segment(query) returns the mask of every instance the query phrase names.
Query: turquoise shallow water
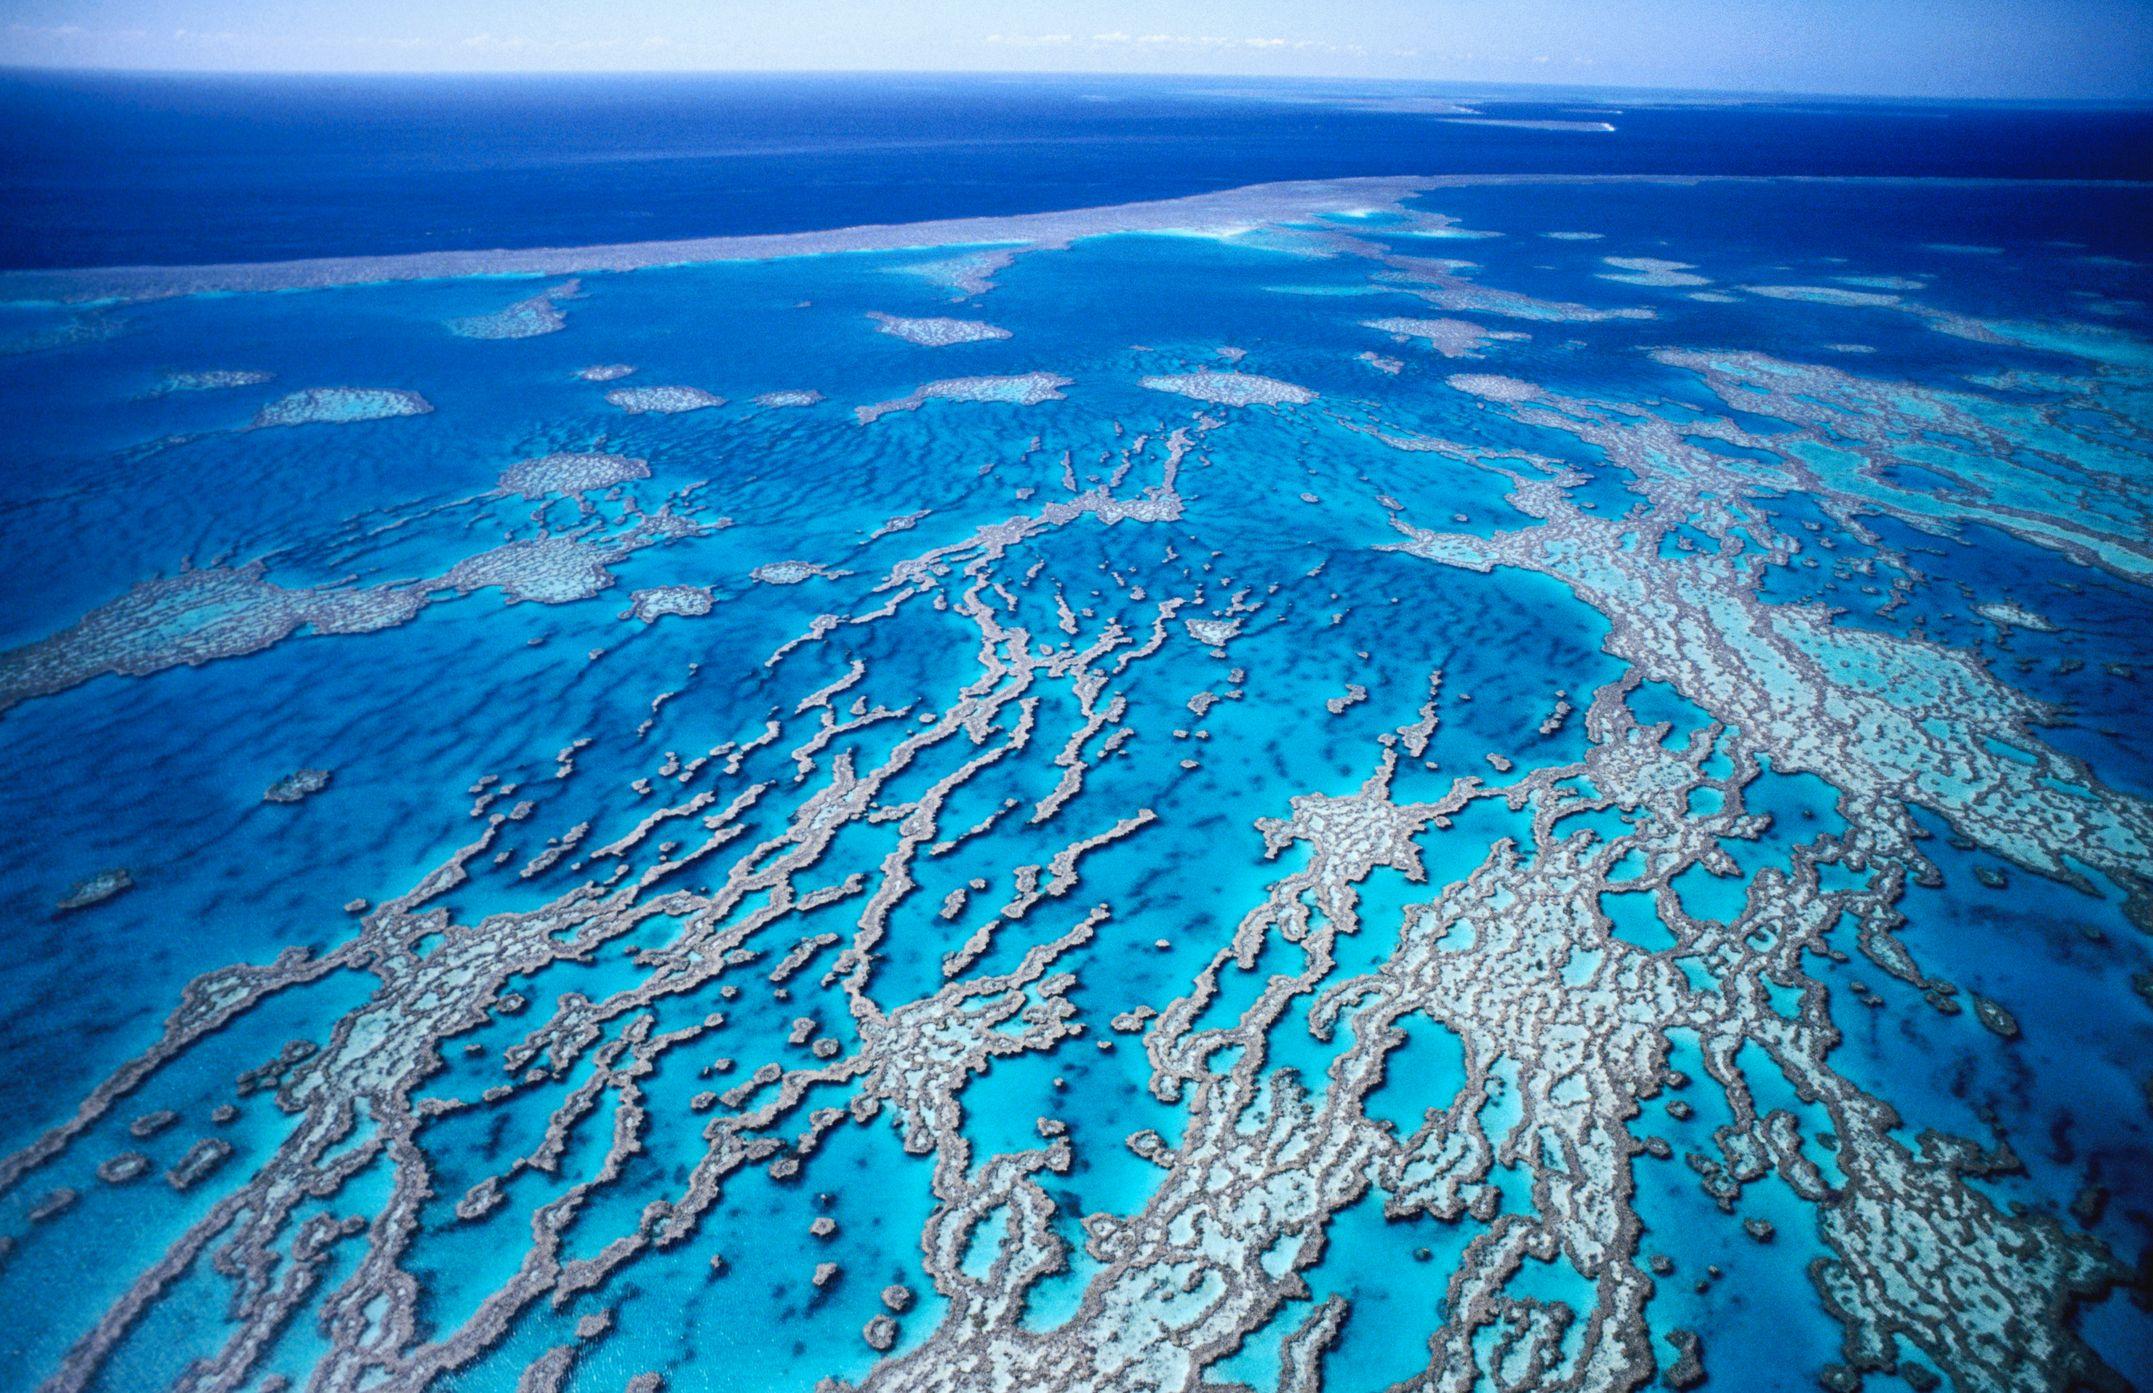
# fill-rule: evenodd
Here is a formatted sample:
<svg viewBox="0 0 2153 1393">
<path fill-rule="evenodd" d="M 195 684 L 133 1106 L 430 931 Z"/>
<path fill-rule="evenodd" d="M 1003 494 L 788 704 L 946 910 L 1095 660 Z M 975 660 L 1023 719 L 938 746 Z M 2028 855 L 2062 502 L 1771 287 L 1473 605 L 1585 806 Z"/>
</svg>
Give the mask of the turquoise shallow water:
<svg viewBox="0 0 2153 1393">
<path fill-rule="evenodd" d="M 2148 1367 L 2153 1333 L 2121 1287 L 2145 1247 L 2151 757 L 2136 710 L 2148 639 L 2146 196 L 2140 189 L 1873 188 L 1765 183 L 1448 189 L 1393 212 L 1226 235 L 1108 235 L 1018 255 L 980 290 L 932 274 L 950 248 L 589 274 L 555 297 L 552 332 L 493 340 L 450 330 L 561 283 L 500 277 L 4 312 L 21 341 L 0 392 L 17 432 L 0 507 L 1 903 L 15 946 L 1 963 L 2 1345 L 23 1386 L 137 1389 L 186 1379 L 507 1390 L 534 1367 L 564 1387 L 990 1387 L 1255 1385 L 1313 1361 L 1336 1389 L 1440 1377 L 1631 1388 L 1675 1367 L 1691 1333 L 1724 1386 L 2050 1386 Z M 418 393 L 425 413 L 253 427 L 289 393 L 334 387 Z M 607 394 L 662 386 L 725 399 L 683 412 L 627 411 Z M 560 454 L 604 475 L 521 490 L 510 467 Z M 1758 292 L 1786 285 L 1898 296 L 1849 305 Z M 1610 257 L 1680 264 L 1675 284 L 1638 284 Z M 297 770 L 330 771 L 319 792 L 264 798 Z M 232 1148 L 195 1178 L 181 1162 L 205 1138 Z"/>
</svg>

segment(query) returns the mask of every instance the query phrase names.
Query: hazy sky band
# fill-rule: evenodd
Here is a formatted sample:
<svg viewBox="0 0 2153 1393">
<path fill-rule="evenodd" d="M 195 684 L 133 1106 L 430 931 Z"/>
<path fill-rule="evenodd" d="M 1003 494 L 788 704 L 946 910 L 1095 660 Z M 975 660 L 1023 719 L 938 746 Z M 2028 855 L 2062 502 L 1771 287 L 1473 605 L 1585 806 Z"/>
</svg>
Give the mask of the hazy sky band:
<svg viewBox="0 0 2153 1393">
<path fill-rule="evenodd" d="M 2153 99 L 2153 0 L 1341 0 L 1319 5 L 1300 0 L 1099 0 L 1081 5 L 1020 0 L 650 0 L 597 7 L 581 0 L 40 0 L 14 0 L 0 32 L 0 63 L 23 66 L 228 71 L 850 70 L 1177 73 L 1564 83 L 1742 91 L 2021 98 Z"/>
</svg>

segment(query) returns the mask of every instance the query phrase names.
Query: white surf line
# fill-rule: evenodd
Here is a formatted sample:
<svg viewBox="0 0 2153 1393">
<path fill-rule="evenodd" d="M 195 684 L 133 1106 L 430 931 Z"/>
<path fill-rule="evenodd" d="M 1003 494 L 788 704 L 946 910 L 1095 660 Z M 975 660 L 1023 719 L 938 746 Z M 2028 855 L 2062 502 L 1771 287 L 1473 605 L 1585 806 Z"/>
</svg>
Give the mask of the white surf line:
<svg viewBox="0 0 2153 1393">
<path fill-rule="evenodd" d="M 1446 188 L 1565 184 L 1693 184 L 1750 182 L 2143 187 L 2142 181 L 1948 178 L 1921 176 L 1791 176 L 1537 173 L 1362 177 L 1265 183 L 1182 197 L 1059 211 L 857 226 L 834 229 L 583 246 L 447 251 L 203 265 L 24 269 L 0 272 L 0 303 L 139 301 L 193 295 L 284 291 L 411 281 L 484 277 L 543 277 L 732 261 L 760 261 L 838 253 L 961 247 L 1060 248 L 1082 238 L 1124 233 L 1229 230 L 1286 223 L 1336 212 L 1394 212 L 1415 195 Z"/>
<path fill-rule="evenodd" d="M 1082 238 L 1126 232 L 1246 228 L 1346 209 L 1393 210 L 1408 196 L 1438 184 L 1433 178 L 1375 178 L 1262 184 L 1180 198 L 1050 212 L 592 246 L 450 251 L 212 265 L 34 269 L 0 272 L 0 301 L 142 300 L 183 295 L 307 289 L 401 281 L 491 276 L 548 276 L 730 261 L 756 261 L 854 251 L 886 251 L 958 246 L 1049 248 Z"/>
</svg>

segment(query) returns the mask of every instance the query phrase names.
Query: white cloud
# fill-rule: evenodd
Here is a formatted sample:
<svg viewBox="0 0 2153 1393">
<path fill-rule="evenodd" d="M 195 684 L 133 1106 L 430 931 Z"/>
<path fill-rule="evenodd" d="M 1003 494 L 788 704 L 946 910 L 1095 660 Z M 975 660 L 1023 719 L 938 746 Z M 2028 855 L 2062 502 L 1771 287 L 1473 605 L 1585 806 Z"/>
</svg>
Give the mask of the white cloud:
<svg viewBox="0 0 2153 1393">
<path fill-rule="evenodd" d="M 1138 35 L 1115 31 L 1095 34 L 1082 38 L 1066 33 L 1023 35 L 997 33 L 986 36 L 986 43 L 1012 47 L 1076 46 L 1093 49 L 1140 48 L 1154 50 L 1162 49 L 1247 50 L 1313 52 L 1362 55 L 1366 50 L 1358 45 L 1342 45 L 1316 40 L 1269 36 L 1240 37 L 1204 34 L 1151 33 Z"/>
<path fill-rule="evenodd" d="M 548 54 L 552 55 L 608 52 L 624 48 L 628 41 L 618 37 L 598 39 L 562 39 L 542 40 L 523 35 L 496 35 L 490 32 L 481 32 L 468 37 L 462 42 L 465 48 L 483 52 L 507 54 Z M 652 35 L 643 40 L 640 46 L 646 49 L 669 47 L 671 40 L 661 35 Z"/>
</svg>

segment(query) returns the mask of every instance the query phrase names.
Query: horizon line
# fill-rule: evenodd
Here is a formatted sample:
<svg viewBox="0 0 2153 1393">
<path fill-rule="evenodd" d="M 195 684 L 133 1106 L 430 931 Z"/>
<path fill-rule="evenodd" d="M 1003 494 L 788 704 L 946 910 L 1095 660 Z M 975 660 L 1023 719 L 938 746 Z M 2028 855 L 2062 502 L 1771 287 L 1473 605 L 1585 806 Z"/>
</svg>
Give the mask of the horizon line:
<svg viewBox="0 0 2153 1393">
<path fill-rule="evenodd" d="M 0 76 L 50 75 L 195 79 L 302 78 L 378 79 L 661 78 L 732 77 L 918 78 L 955 77 L 1009 80 L 1048 79 L 1266 83 L 1284 85 L 1335 83 L 1440 89 L 1450 87 L 1543 91 L 1569 91 L 1755 100 L 1815 99 L 1940 104 L 1976 103 L 2153 109 L 2153 92 L 2136 96 L 2049 96 L 1775 88 L 1740 88 L 1451 77 L 1412 77 L 1327 74 L 1229 73 L 1064 69 L 817 67 L 697 68 L 190 68 L 143 65 L 79 65 L 0 61 Z"/>
</svg>

